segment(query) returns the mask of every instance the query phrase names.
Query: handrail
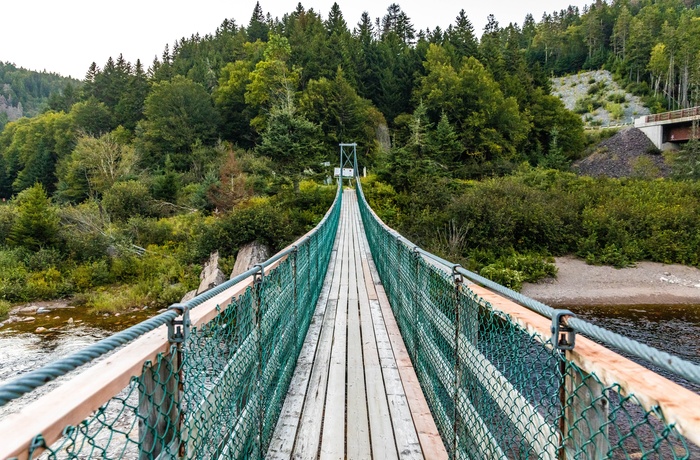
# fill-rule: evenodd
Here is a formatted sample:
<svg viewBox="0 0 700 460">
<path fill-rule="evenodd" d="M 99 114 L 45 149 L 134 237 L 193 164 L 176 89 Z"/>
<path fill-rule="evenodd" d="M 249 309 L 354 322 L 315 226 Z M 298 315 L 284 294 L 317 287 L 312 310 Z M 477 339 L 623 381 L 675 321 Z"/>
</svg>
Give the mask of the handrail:
<svg viewBox="0 0 700 460">
<path fill-rule="evenodd" d="M 666 112 L 655 114 L 647 115 L 645 119 L 645 123 L 649 123 L 661 121 L 668 121 L 672 120 L 700 115 L 700 106 L 695 107 Z"/>
<path fill-rule="evenodd" d="M 186 313 L 190 315 L 191 326 L 202 326 L 225 311 L 234 298 L 242 295 L 254 287 L 256 277 L 263 273 L 268 276 L 282 263 L 292 257 L 294 261 L 301 247 L 307 247 L 333 215 L 337 226 L 337 215 L 342 197 L 342 188 L 339 182 L 334 202 L 318 225 L 294 242 L 264 262 L 186 302 L 172 305 L 168 311 L 91 345 L 67 357 L 19 377 L 10 382 L 0 386 L 0 406 L 5 404 L 97 358 L 102 357 L 122 346 L 120 350 L 33 402 L 18 413 L 10 415 L 0 422 L 0 458 L 14 457 L 25 458 L 33 436 L 41 434 L 43 444 L 47 446 L 60 438 L 65 426 L 76 426 L 128 385 L 133 376 L 141 375 L 147 362 L 156 362 L 159 354 L 173 352 L 165 324 Z"/>
</svg>

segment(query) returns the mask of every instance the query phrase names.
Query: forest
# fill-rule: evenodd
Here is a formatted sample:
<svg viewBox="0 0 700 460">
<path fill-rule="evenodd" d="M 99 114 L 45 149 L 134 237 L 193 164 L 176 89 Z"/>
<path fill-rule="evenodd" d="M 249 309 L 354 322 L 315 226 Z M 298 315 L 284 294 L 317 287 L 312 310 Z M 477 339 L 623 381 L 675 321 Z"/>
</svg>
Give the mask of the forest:
<svg viewBox="0 0 700 460">
<path fill-rule="evenodd" d="M 570 166 L 597 137 L 584 131 L 582 120 L 551 93 L 550 77 L 593 69 L 608 69 L 629 92 L 642 96 L 652 112 L 697 105 L 700 98 L 700 0 L 598 1 L 582 10 L 570 8 L 503 27 L 492 15 L 480 37 L 463 9 L 447 29 L 417 30 L 398 4 L 390 4 L 382 19 L 363 14 L 355 24 L 344 17 L 337 3 L 326 14 L 299 6 L 281 18 L 271 18 L 258 3 L 247 22 L 226 19 L 214 33 L 179 38 L 151 63 L 128 62 L 120 54 L 101 65 L 91 63 L 82 82 L 40 81 L 50 92 L 41 113 L 0 124 L 0 310 L 16 302 L 72 296 L 73 302 L 101 312 L 137 305 L 166 306 L 196 285 L 200 267 L 211 251 L 220 250 L 224 272 L 230 269 L 240 246 L 258 238 L 277 251 L 320 220 L 335 194 L 325 162 L 336 163 L 339 142 L 357 142 L 360 163 L 372 173 L 366 180 L 367 195 L 383 219 L 422 246 L 513 287 L 555 273 L 550 256 L 573 252 L 590 262 L 625 266 L 644 259 L 698 265 L 700 261 L 700 197 L 697 143 L 678 156 L 672 179 L 596 179 L 568 173 Z M 13 83 L 13 101 L 22 98 Z"/>
<path fill-rule="evenodd" d="M 30 117 L 35 116 L 45 109 L 51 96 L 57 97 L 64 92 L 68 94 L 75 93 L 80 84 L 79 80 L 63 77 L 55 73 L 31 71 L 14 65 L 8 62 L 0 62 L 0 132 L 9 121 L 13 121 L 24 116 Z"/>
</svg>

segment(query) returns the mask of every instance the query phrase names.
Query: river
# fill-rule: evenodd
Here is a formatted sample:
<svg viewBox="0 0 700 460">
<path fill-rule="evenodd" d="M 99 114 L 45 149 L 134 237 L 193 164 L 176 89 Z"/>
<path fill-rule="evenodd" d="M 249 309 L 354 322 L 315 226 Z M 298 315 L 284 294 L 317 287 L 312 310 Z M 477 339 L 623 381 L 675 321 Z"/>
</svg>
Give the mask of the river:
<svg viewBox="0 0 700 460">
<path fill-rule="evenodd" d="M 633 306 L 603 306 L 567 307 L 572 311 L 592 323 L 636 340 L 694 363 L 700 364 L 700 305 L 635 305 Z M 635 361 L 646 366 L 700 394 L 700 384 L 689 382 L 662 369 L 656 368 L 649 363 L 637 358 L 629 357 Z"/>
<path fill-rule="evenodd" d="M 45 314 L 29 310 L 17 315 L 22 321 L 13 322 L 0 327 L 0 384 L 12 379 L 22 374 L 65 356 L 118 331 L 144 320 L 156 313 L 153 309 L 137 309 L 119 314 L 99 315 L 87 313 L 84 308 L 65 307 L 50 309 Z M 36 333 L 38 328 L 44 328 L 44 332 Z M 31 318 L 35 318 L 30 321 L 24 321 Z"/>
</svg>

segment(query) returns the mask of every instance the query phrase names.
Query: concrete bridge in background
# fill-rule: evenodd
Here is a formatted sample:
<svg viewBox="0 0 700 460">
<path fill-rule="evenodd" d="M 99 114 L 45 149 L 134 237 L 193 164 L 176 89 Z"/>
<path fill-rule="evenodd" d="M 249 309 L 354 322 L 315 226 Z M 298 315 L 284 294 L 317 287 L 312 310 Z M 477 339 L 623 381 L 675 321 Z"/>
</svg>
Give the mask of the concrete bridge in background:
<svg viewBox="0 0 700 460">
<path fill-rule="evenodd" d="M 698 137 L 699 132 L 694 132 L 694 128 L 700 120 L 700 106 L 691 108 L 649 115 L 635 119 L 634 126 L 644 132 L 657 148 L 662 150 L 677 149 L 679 145 L 686 142 L 694 137 Z"/>
</svg>

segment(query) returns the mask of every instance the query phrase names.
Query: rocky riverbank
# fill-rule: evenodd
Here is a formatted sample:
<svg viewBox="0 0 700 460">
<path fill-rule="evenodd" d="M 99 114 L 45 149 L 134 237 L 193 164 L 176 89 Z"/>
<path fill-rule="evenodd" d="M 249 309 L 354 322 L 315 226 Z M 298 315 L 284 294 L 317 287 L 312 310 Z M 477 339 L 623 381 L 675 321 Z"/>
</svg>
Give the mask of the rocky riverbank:
<svg viewBox="0 0 700 460">
<path fill-rule="evenodd" d="M 526 283 L 521 292 L 525 295 L 552 306 L 597 305 L 631 305 L 654 304 L 659 305 L 700 304 L 700 269 L 676 264 L 669 265 L 653 262 L 639 262 L 634 267 L 619 269 L 607 266 L 588 265 L 583 260 L 570 256 L 556 258 L 555 262 L 558 269 L 557 279 L 549 278 L 534 284 Z"/>
</svg>

